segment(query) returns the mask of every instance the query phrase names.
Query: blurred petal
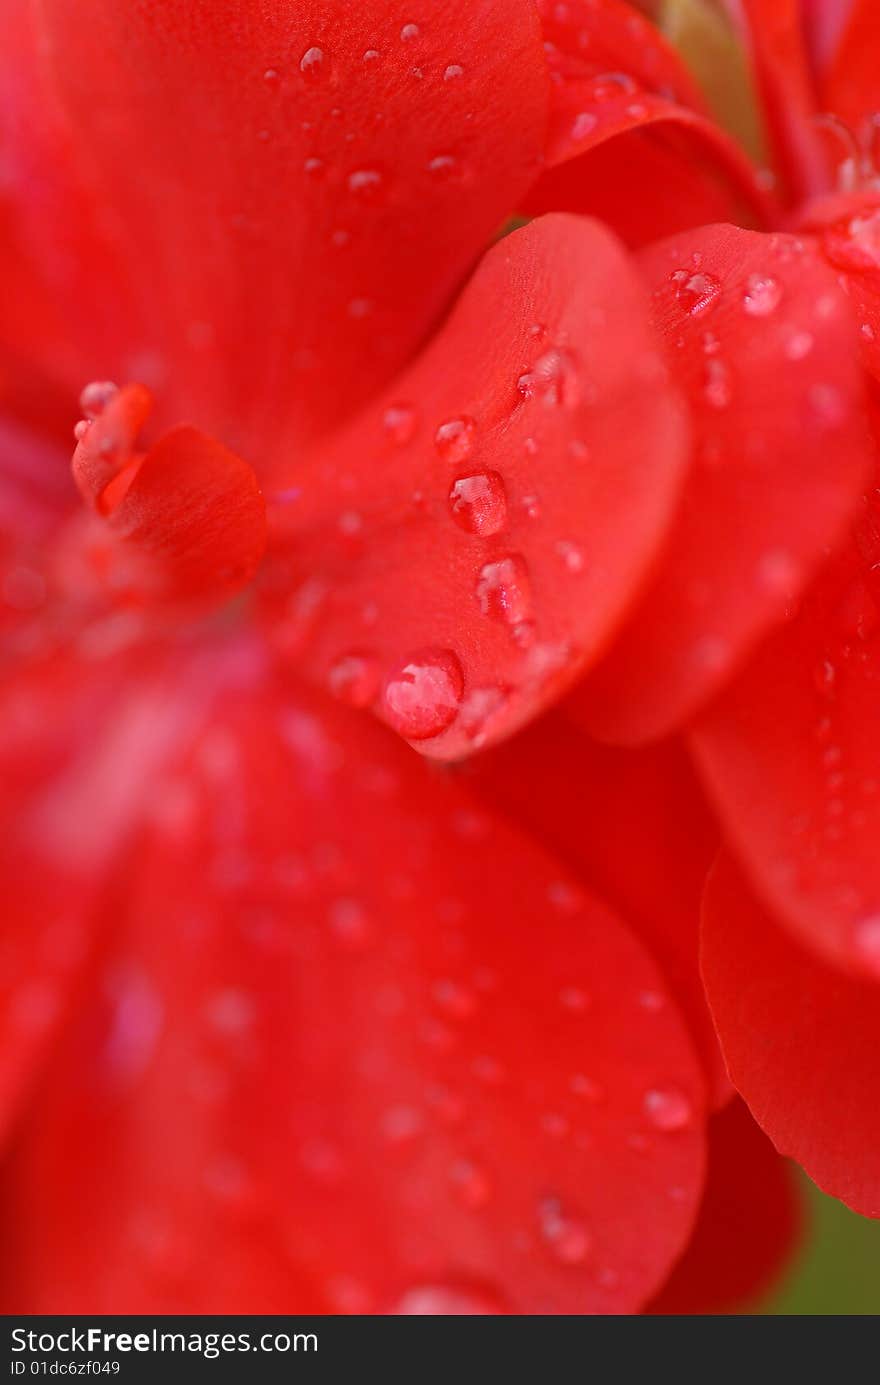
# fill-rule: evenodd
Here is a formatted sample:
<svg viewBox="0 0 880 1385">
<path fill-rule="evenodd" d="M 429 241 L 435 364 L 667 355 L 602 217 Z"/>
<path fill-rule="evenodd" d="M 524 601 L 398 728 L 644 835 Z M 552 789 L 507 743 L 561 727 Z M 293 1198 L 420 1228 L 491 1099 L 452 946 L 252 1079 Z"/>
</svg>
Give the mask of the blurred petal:
<svg viewBox="0 0 880 1385">
<path fill-rule="evenodd" d="M 709 998 L 732 1079 L 758 1121 L 781 1153 L 795 1157 L 819 1186 L 866 1216 L 880 1216 L 880 1169 L 877 1158 L 880 1129 L 876 1058 L 880 1029 L 877 984 L 847 978 L 803 949 L 779 926 L 752 895 L 731 858 L 721 858 L 708 887 L 704 916 L 703 967 Z"/>
<path fill-rule="evenodd" d="M 803 1212 L 791 1166 L 778 1155 L 743 1103 L 737 1099 L 712 1118 L 709 1129 L 709 1151 L 706 1188 L 695 1232 L 681 1261 L 648 1311 L 661 1315 L 699 1315 L 748 1310 L 758 1304 L 789 1262 L 801 1239 Z"/>
<path fill-rule="evenodd" d="M 687 1238 L 702 1182 L 701 1075 L 661 979 L 624 926 L 562 875 L 551 858 L 485 813 L 368 719 L 306 698 L 227 689 L 214 715 L 150 800 L 152 823 L 132 863 L 125 912 L 115 911 L 94 998 L 70 1033 L 5 1177 L 7 1304 L 30 1311 L 427 1311 L 412 1304 L 469 1298 L 476 1312 L 632 1312 L 658 1286 Z M 639 1003 L 645 991 L 661 998 L 652 1008 Z"/>
<path fill-rule="evenodd" d="M 657 573 L 604 662 L 577 693 L 578 711 L 595 735 L 631 743 L 665 734 L 694 713 L 729 677 L 762 636 L 785 618 L 795 598 L 853 514 L 873 460 L 858 336 L 845 296 L 817 250 L 789 236 L 770 236 L 718 227 L 683 236 L 645 253 L 640 262 L 655 288 L 654 309 L 679 384 L 691 402 L 696 436 L 693 467 Z"/>
</svg>

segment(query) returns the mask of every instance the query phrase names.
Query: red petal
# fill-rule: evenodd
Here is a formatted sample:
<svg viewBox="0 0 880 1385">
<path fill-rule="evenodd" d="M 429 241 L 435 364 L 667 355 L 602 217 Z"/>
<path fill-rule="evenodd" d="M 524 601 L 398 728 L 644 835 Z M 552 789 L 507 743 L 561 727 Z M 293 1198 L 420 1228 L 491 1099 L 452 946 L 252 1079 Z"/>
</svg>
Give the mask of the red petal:
<svg viewBox="0 0 880 1385">
<path fill-rule="evenodd" d="M 773 639 L 699 725 L 693 737 L 705 779 L 738 853 L 761 896 L 807 943 L 846 968 L 880 976 L 880 742 L 877 735 L 880 681 L 880 591 L 877 584 L 880 549 L 877 492 L 860 529 L 861 552 L 855 548 L 828 572 L 795 621 Z"/>
<path fill-rule="evenodd" d="M 488 815 L 368 719 L 318 703 L 227 689 L 222 707 L 152 801 L 152 820 L 128 877 L 128 911 L 115 913 L 96 994 L 69 1037 L 8 1173 L 5 1191 L 8 1260 L 15 1283 L 5 1296 L 18 1307 L 100 1311 L 424 1311 L 468 1297 L 477 1312 L 632 1312 L 660 1282 L 690 1229 L 702 1168 L 700 1075 L 672 1003 L 644 1007 L 642 993 L 665 994 L 658 975 L 622 925 L 561 875 L 552 859 Z"/>
<path fill-rule="evenodd" d="M 734 16 L 742 16 L 744 38 L 749 47 L 776 156 L 776 162 L 794 202 L 829 190 L 833 183 L 832 172 L 815 118 L 818 104 L 807 53 L 802 0 L 741 0 L 741 4 L 730 7 Z"/>
<path fill-rule="evenodd" d="M 679 404 L 655 353 L 639 282 L 619 245 L 598 224 L 553 216 L 509 235 L 489 253 L 447 326 L 409 374 L 317 460 L 302 490 L 275 498 L 278 558 L 274 578 L 290 618 L 282 633 L 291 652 L 323 682 L 350 695 L 344 662 L 355 656 L 373 675 L 359 679 L 352 700 L 373 705 L 387 720 L 432 757 L 456 757 L 513 729 L 559 693 L 595 656 L 632 596 L 665 530 L 686 449 Z"/>
<path fill-rule="evenodd" d="M 706 117 L 704 100 L 679 56 L 655 28 L 618 0 L 578 1 L 563 8 L 543 0 L 540 6 L 548 47 L 551 107 L 547 144 L 548 170 L 526 199 L 526 210 L 533 214 L 563 208 L 602 216 L 632 244 L 639 244 L 695 223 L 769 215 L 769 206 L 757 186 L 753 169 L 736 144 Z M 609 140 L 614 140 L 614 152 L 602 149 Z M 640 188 L 638 200 L 632 198 L 633 186 Z"/>
<path fill-rule="evenodd" d="M 662 735 L 688 717 L 724 682 L 762 636 L 785 617 L 792 601 L 853 512 L 873 454 L 863 403 L 865 388 L 856 332 L 846 299 L 816 249 L 787 236 L 770 236 L 718 227 L 678 238 L 644 254 L 642 264 L 655 288 L 655 314 L 680 382 L 691 402 L 696 434 L 693 469 L 658 572 L 606 660 L 577 695 L 579 712 L 596 735 L 626 742 Z"/>
<path fill-rule="evenodd" d="M 635 928 L 641 941 L 658 961 L 687 1021 L 703 1060 L 715 1105 L 721 1105 L 732 1094 L 707 1008 L 698 966 L 700 905 L 706 876 L 717 852 L 717 830 L 685 753 L 675 742 L 634 752 L 614 750 L 592 742 L 561 717 L 550 715 L 506 745 L 472 762 L 470 779 L 478 793 L 542 841 Z"/>
<path fill-rule="evenodd" d="M 862 123 L 876 117 L 880 104 L 880 71 L 877 66 L 880 49 L 880 14 L 873 0 L 854 0 L 847 22 L 828 68 L 823 74 L 822 97 L 826 107 L 858 130 Z"/>
<path fill-rule="evenodd" d="M 876 984 L 848 979 L 804 950 L 761 909 L 731 860 L 722 858 L 709 885 L 705 907 L 703 967 L 709 997 L 733 1081 L 780 1152 L 798 1160 L 818 1185 L 864 1215 L 880 1216 L 880 1170 L 876 1156 L 880 1137 L 880 1104 L 877 1099 L 877 1054 L 880 1026 Z"/>
<path fill-rule="evenodd" d="M 803 1211 L 790 1165 L 777 1154 L 741 1101 L 735 1101 L 713 1117 L 709 1129 L 709 1153 L 706 1188 L 693 1239 L 667 1284 L 649 1308 L 654 1315 L 700 1315 L 747 1310 L 759 1304 L 789 1262 L 801 1236 Z"/>
<path fill-rule="evenodd" d="M 537 20 L 530 0 L 475 6 L 468 0 L 421 0 L 417 20 L 404 0 L 367 0 L 353 7 L 326 0 L 295 6 L 255 0 L 216 0 L 205 7 L 178 0 L 122 11 L 115 0 L 83 0 L 74 14 L 66 0 L 48 0 L 41 10 L 56 83 L 78 149 L 87 150 L 89 170 L 121 242 L 149 324 L 148 362 L 125 370 L 161 390 L 166 423 L 185 412 L 241 454 L 254 457 L 263 476 L 274 465 L 290 473 L 303 440 L 351 413 L 407 359 L 437 318 L 472 260 L 520 197 L 535 172 L 543 137 L 546 79 Z M 102 264 L 81 260 L 78 293 L 101 296 Z"/>
<path fill-rule="evenodd" d="M 109 385 L 100 389 L 114 391 L 97 418 L 79 425 L 83 430 L 73 458 L 73 473 L 80 490 L 106 520 L 114 536 L 135 546 L 124 554 L 125 576 L 144 597 L 170 596 L 177 600 L 207 597 L 218 601 L 245 586 L 256 573 L 266 542 L 265 506 L 252 467 L 212 438 L 187 425 L 170 430 L 144 454 L 134 453 L 135 442 L 151 408 L 151 394 L 142 386 L 134 385 L 117 392 Z"/>
</svg>

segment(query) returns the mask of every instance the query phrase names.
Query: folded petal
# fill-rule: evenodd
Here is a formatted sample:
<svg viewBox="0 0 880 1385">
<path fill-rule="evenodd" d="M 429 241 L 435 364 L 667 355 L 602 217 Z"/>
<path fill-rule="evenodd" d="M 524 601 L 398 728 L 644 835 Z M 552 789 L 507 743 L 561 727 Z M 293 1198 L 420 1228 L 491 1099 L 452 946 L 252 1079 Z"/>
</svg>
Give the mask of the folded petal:
<svg viewBox="0 0 880 1385">
<path fill-rule="evenodd" d="M 526 199 L 525 209 L 532 214 L 561 209 L 590 213 L 609 221 L 630 244 L 637 245 L 689 226 L 717 220 L 765 219 L 770 211 L 753 169 L 735 142 L 708 119 L 704 100 L 682 60 L 657 29 L 618 0 L 582 1 L 562 7 L 543 0 L 541 7 L 550 74 L 550 116 L 546 152 L 548 168 Z"/>
<path fill-rule="evenodd" d="M 732 1093 L 706 1004 L 698 966 L 700 905 L 706 877 L 717 852 L 717 828 L 683 748 L 672 742 L 635 751 L 617 750 L 594 743 L 564 717 L 553 712 L 503 746 L 469 763 L 468 782 L 476 793 L 541 841 L 632 926 L 645 947 L 656 959 L 686 1019 L 705 1067 L 712 1103 L 720 1106 Z"/>
<path fill-rule="evenodd" d="M 123 548 L 122 554 L 107 554 L 108 581 L 123 585 L 144 599 L 223 600 L 247 585 L 257 570 L 266 542 L 266 507 L 252 467 L 215 439 L 190 426 L 180 425 L 166 433 L 145 452 L 136 451 L 139 434 L 152 408 L 151 395 L 143 386 L 134 385 L 121 389 L 98 381 L 84 390 L 81 401 L 88 415 L 76 428 L 78 441 L 72 464 L 74 478 L 84 498 L 106 522 L 109 533 Z"/>
<path fill-rule="evenodd" d="M 876 1054 L 880 1033 L 876 983 L 848 978 L 804 949 L 764 911 L 731 858 L 721 858 L 707 891 L 704 916 L 703 967 L 709 998 L 733 1081 L 758 1121 L 781 1153 L 796 1158 L 818 1185 L 864 1215 L 880 1217 L 880 1169 L 876 1158 L 880 1133 Z"/>
<path fill-rule="evenodd" d="M 129 362 L 125 373 L 161 390 L 168 421 L 185 412 L 235 451 L 253 457 L 262 476 L 274 466 L 292 467 L 302 442 L 352 412 L 406 360 L 442 311 L 473 259 L 516 203 L 535 172 L 543 141 L 546 78 L 537 19 L 530 0 L 475 6 L 466 0 L 430 0 L 419 7 L 418 23 L 403 0 L 371 0 L 353 7 L 334 0 L 200 0 L 121 8 L 112 0 L 84 0 L 74 14 L 66 0 L 45 0 L 39 25 L 75 149 L 87 152 L 90 178 L 148 312 L 147 371 Z M 79 264 L 79 298 L 87 274 L 91 294 L 101 295 L 101 262 Z"/>
<path fill-rule="evenodd" d="M 855 511 L 873 456 L 857 330 L 845 295 L 816 247 L 794 238 L 719 227 L 680 237 L 642 254 L 641 264 L 654 289 L 655 320 L 666 341 L 674 377 L 690 400 L 695 436 L 692 470 L 655 576 L 608 656 L 577 694 L 579 713 L 596 735 L 628 743 L 662 735 L 690 716 L 725 682 L 762 636 L 785 618 L 795 598 Z"/>
<path fill-rule="evenodd" d="M 533 1313 L 631 1312 L 657 1287 L 686 1239 L 702 1182 L 701 1076 L 663 981 L 621 923 L 577 888 L 541 850 L 484 812 L 369 719 L 308 697 L 227 686 L 213 715 L 152 796 L 149 827 L 130 863 L 124 908 L 117 899 L 92 1002 L 82 1007 L 7 1172 L 3 1191 L 10 1284 L 3 1297 L 19 1310 L 428 1312 Z M 251 657 L 240 649 L 235 674 L 241 679 Z"/>
<path fill-rule="evenodd" d="M 713 1116 L 709 1127 L 709 1150 L 706 1187 L 695 1232 L 681 1261 L 648 1310 L 655 1315 L 699 1315 L 749 1311 L 758 1305 L 790 1261 L 801 1239 L 803 1212 L 791 1165 L 778 1155 L 741 1100 L 736 1100 Z"/>
<path fill-rule="evenodd" d="M 880 612 L 878 580 L 880 549 L 876 490 L 866 508 L 857 545 L 825 574 L 796 619 L 772 639 L 695 729 L 693 740 L 703 777 L 741 861 L 757 892 L 801 940 L 850 972 L 880 976 L 880 742 L 876 733 L 880 711 Z"/>
<path fill-rule="evenodd" d="M 655 350 L 639 278 L 619 244 L 595 223 L 564 216 L 541 219 L 507 237 L 489 253 L 446 327 L 408 375 L 315 460 L 302 486 L 268 499 L 276 534 L 276 559 L 265 579 L 272 627 L 300 666 L 350 700 L 373 707 L 399 732 L 431 757 L 456 758 L 520 725 L 593 661 L 631 600 L 665 531 L 687 453 L 681 406 Z"/>
</svg>

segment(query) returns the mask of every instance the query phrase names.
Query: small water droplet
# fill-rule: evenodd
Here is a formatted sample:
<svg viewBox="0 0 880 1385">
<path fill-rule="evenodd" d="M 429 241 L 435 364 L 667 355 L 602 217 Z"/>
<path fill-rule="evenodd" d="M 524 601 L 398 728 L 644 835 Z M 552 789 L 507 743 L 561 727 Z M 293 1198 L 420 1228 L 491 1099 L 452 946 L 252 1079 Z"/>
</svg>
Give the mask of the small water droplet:
<svg viewBox="0 0 880 1385">
<path fill-rule="evenodd" d="M 762 274 L 753 274 L 748 277 L 743 295 L 743 307 L 747 314 L 756 317 L 766 317 L 772 314 L 780 304 L 783 292 L 780 284 L 772 277 Z"/>
<path fill-rule="evenodd" d="M 366 63 L 372 63 L 379 59 L 380 55 L 379 51 L 373 48 L 366 50 L 363 54 L 362 60 Z"/>
<path fill-rule="evenodd" d="M 300 70 L 304 75 L 313 79 L 322 76 L 325 70 L 325 53 L 319 46 L 312 46 L 306 50 L 300 61 Z"/>
<path fill-rule="evenodd" d="M 556 552 L 562 561 L 567 571 L 573 575 L 581 574 L 586 566 L 586 558 L 582 548 L 577 544 L 569 540 L 559 540 L 555 545 Z"/>
<path fill-rule="evenodd" d="M 507 521 L 507 504 L 506 491 L 503 479 L 497 472 L 486 472 L 460 478 L 453 483 L 448 496 L 450 511 L 457 524 L 467 532 L 483 537 L 494 535 L 504 528 Z"/>
<path fill-rule="evenodd" d="M 476 421 L 468 415 L 447 420 L 438 427 L 435 436 L 435 448 L 443 460 L 454 464 L 464 461 L 473 450 L 476 432 Z"/>
<path fill-rule="evenodd" d="M 675 299 L 691 317 L 703 313 L 715 302 L 721 290 L 720 281 L 712 275 L 702 272 L 693 272 L 686 269 L 680 269 L 671 274 L 671 281 L 675 287 Z"/>
<path fill-rule="evenodd" d="M 445 731 L 456 717 L 462 698 L 464 679 L 459 661 L 452 651 L 428 649 L 410 655 L 389 677 L 385 685 L 384 697 L 389 723 L 404 737 L 411 740 L 429 739 Z"/>
<path fill-rule="evenodd" d="M 531 593 L 528 573 L 524 560 L 518 555 L 510 555 L 483 565 L 478 575 L 476 587 L 476 599 L 483 614 L 512 626 L 529 619 L 531 612 Z"/>
<path fill-rule="evenodd" d="M 652 1089 L 646 1092 L 643 1103 L 645 1113 L 651 1123 L 656 1129 L 669 1133 L 685 1129 L 693 1120 L 693 1108 L 690 1099 L 678 1089 Z"/>
<path fill-rule="evenodd" d="M 540 1205 L 538 1214 L 540 1231 L 556 1259 L 563 1264 L 575 1266 L 584 1262 L 592 1247 L 592 1238 L 583 1224 L 565 1213 L 559 1200 L 554 1197 L 544 1199 Z"/>
<path fill-rule="evenodd" d="M 427 163 L 427 171 L 433 177 L 438 180 L 448 179 L 454 176 L 458 170 L 458 160 L 452 154 L 442 154 L 434 157 Z"/>
<path fill-rule="evenodd" d="M 386 431 L 395 443 L 399 445 L 405 445 L 410 442 L 415 434 L 418 420 L 416 411 L 410 404 L 400 403 L 389 406 L 386 410 L 383 417 L 383 424 Z"/>
<path fill-rule="evenodd" d="M 331 692 L 342 701 L 352 706 L 360 708 L 368 706 L 377 696 L 379 681 L 379 672 L 376 660 L 366 654 L 349 653 L 340 657 L 333 665 L 329 672 L 328 681 Z"/>
<path fill-rule="evenodd" d="M 348 187 L 351 192 L 364 200 L 377 200 L 383 191 L 384 181 L 382 172 L 376 169 L 358 169 L 349 174 L 347 180 Z"/>
<path fill-rule="evenodd" d="M 581 394 L 576 363 L 572 353 L 560 348 L 552 348 L 541 355 L 529 370 L 520 375 L 517 381 L 517 391 L 523 399 L 539 399 L 550 408 L 560 405 L 574 407 L 580 402 Z"/>
<path fill-rule="evenodd" d="M 489 1291 L 436 1284 L 415 1287 L 405 1292 L 391 1311 L 393 1315 L 451 1315 L 458 1316 L 481 1315 L 506 1315 L 506 1311 L 500 1299 Z"/>
<path fill-rule="evenodd" d="M 857 923 L 854 934 L 854 943 L 857 956 L 871 974 L 880 977 L 880 913 L 865 917 Z"/>
<path fill-rule="evenodd" d="M 402 41 L 406 42 L 414 40 L 419 36 L 420 30 L 418 25 L 414 23 L 407 23 L 400 29 L 400 37 Z"/>
<path fill-rule="evenodd" d="M 732 388 L 728 366 L 719 358 L 712 358 L 707 361 L 705 367 L 705 376 L 704 393 L 707 403 L 715 409 L 722 410 L 729 406 L 732 398 Z"/>
<path fill-rule="evenodd" d="M 491 1195 L 491 1185 L 485 1173 L 468 1160 L 457 1160 L 450 1169 L 450 1177 L 457 1196 L 464 1206 L 477 1211 L 487 1204 Z"/>
<path fill-rule="evenodd" d="M 81 392 L 79 399 L 79 406 L 86 420 L 90 421 L 99 417 L 118 392 L 118 387 L 110 381 L 93 381 L 85 386 Z"/>
<path fill-rule="evenodd" d="M 463 67 L 458 64 L 449 64 L 445 69 L 443 75 L 444 81 L 451 81 L 461 77 L 464 71 Z"/>
<path fill-rule="evenodd" d="M 593 112 L 580 112 L 575 118 L 571 128 L 571 138 L 576 141 L 580 141 L 589 137 L 596 129 L 599 123 L 598 117 Z"/>
</svg>

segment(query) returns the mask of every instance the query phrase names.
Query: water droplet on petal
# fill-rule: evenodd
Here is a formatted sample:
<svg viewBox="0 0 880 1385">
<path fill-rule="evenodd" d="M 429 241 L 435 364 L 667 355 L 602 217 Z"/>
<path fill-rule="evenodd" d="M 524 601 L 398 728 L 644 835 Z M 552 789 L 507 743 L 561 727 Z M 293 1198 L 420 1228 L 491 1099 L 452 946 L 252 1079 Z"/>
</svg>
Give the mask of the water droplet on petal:
<svg viewBox="0 0 880 1385">
<path fill-rule="evenodd" d="M 476 431 L 476 421 L 468 415 L 447 420 L 439 426 L 435 435 L 435 446 L 438 453 L 444 460 L 454 464 L 464 461 L 473 450 Z"/>
<path fill-rule="evenodd" d="M 646 1092 L 643 1104 L 646 1116 L 655 1128 L 666 1133 L 682 1130 L 690 1124 L 693 1118 L 693 1108 L 690 1099 L 682 1092 L 676 1089 L 653 1089 Z"/>
<path fill-rule="evenodd" d="M 451 81 L 462 76 L 464 71 L 463 67 L 458 64 L 450 64 L 444 69 L 443 77 L 445 81 Z"/>
<path fill-rule="evenodd" d="M 79 406 L 86 420 L 93 420 L 100 416 L 106 407 L 118 392 L 118 388 L 114 383 L 107 381 L 94 381 L 84 387 L 79 398 Z"/>
<path fill-rule="evenodd" d="M 458 160 L 452 154 L 442 154 L 434 157 L 427 163 L 427 171 L 435 178 L 439 180 L 451 178 L 458 170 Z"/>
<path fill-rule="evenodd" d="M 414 23 L 407 23 L 400 29 L 400 39 L 405 42 L 411 41 L 418 37 L 420 32 L 419 26 Z"/>
<path fill-rule="evenodd" d="M 753 274 L 747 279 L 743 297 L 743 307 L 747 314 L 756 317 L 766 317 L 773 313 L 782 300 L 782 286 L 769 275 Z"/>
<path fill-rule="evenodd" d="M 378 691 L 379 679 L 379 672 L 376 660 L 365 654 L 349 653 L 338 659 L 331 668 L 328 679 L 330 689 L 335 696 L 349 705 L 360 708 L 368 706 L 374 699 Z"/>
<path fill-rule="evenodd" d="M 407 404 L 396 404 L 388 407 L 383 415 L 383 424 L 386 431 L 395 443 L 399 445 L 405 445 L 412 439 L 415 433 L 417 424 L 417 415 L 415 409 Z"/>
<path fill-rule="evenodd" d="M 449 506 L 453 517 L 458 525 L 467 532 L 484 538 L 497 533 L 504 528 L 507 520 L 507 504 L 506 491 L 503 479 L 497 472 L 492 471 L 459 478 L 452 486 L 449 493 Z"/>
<path fill-rule="evenodd" d="M 440 734 L 449 727 L 456 716 L 462 699 L 464 680 L 460 662 L 452 651 L 428 649 L 410 655 L 389 677 L 385 685 L 384 698 L 389 722 L 399 734 L 410 740 L 428 739 Z"/>
<path fill-rule="evenodd" d="M 583 1224 L 565 1213 L 558 1198 L 548 1198 L 543 1200 L 539 1208 L 539 1225 L 542 1236 L 549 1246 L 555 1258 L 561 1263 L 574 1266 L 583 1263 L 590 1251 L 592 1244 L 592 1238 Z"/>
<path fill-rule="evenodd" d="M 358 169 L 349 174 L 347 180 L 348 188 L 352 193 L 365 200 L 377 200 L 383 190 L 384 179 L 382 173 L 376 169 Z"/>
<path fill-rule="evenodd" d="M 316 78 L 322 75 L 324 69 L 325 57 L 323 50 L 317 46 L 311 46 L 303 55 L 300 61 L 300 71 L 307 77 Z"/>
<path fill-rule="evenodd" d="M 571 138 L 576 141 L 588 138 L 596 129 L 599 123 L 597 116 L 591 112 L 581 112 L 575 118 L 571 128 Z"/>
<path fill-rule="evenodd" d="M 413 1288 L 404 1293 L 392 1310 L 392 1315 L 506 1315 L 506 1311 L 499 1298 L 486 1291 L 448 1285 L 425 1285 Z"/>
<path fill-rule="evenodd" d="M 573 408 L 580 402 L 581 394 L 576 362 L 571 352 L 560 348 L 552 348 L 540 356 L 528 371 L 524 372 L 517 380 L 517 391 L 523 399 L 540 399 L 548 407 L 562 405 Z"/>
<path fill-rule="evenodd" d="M 486 1205 L 491 1196 L 491 1186 L 485 1173 L 468 1160 L 458 1160 L 452 1167 L 450 1175 L 456 1194 L 465 1207 L 476 1210 Z"/>
<path fill-rule="evenodd" d="M 675 286 L 675 298 L 685 311 L 694 317 L 708 309 L 718 297 L 721 287 L 720 281 L 710 274 L 680 269 L 671 274 L 671 281 Z"/>
<path fill-rule="evenodd" d="M 880 978 L 880 913 L 866 917 L 857 923 L 854 936 L 855 950 L 860 960 L 872 974 Z"/>
<path fill-rule="evenodd" d="M 524 560 L 518 555 L 509 555 L 498 560 L 486 564 L 480 569 L 476 586 L 476 599 L 483 614 L 513 626 L 529 619 L 531 612 L 531 593 L 528 573 Z"/>
</svg>

